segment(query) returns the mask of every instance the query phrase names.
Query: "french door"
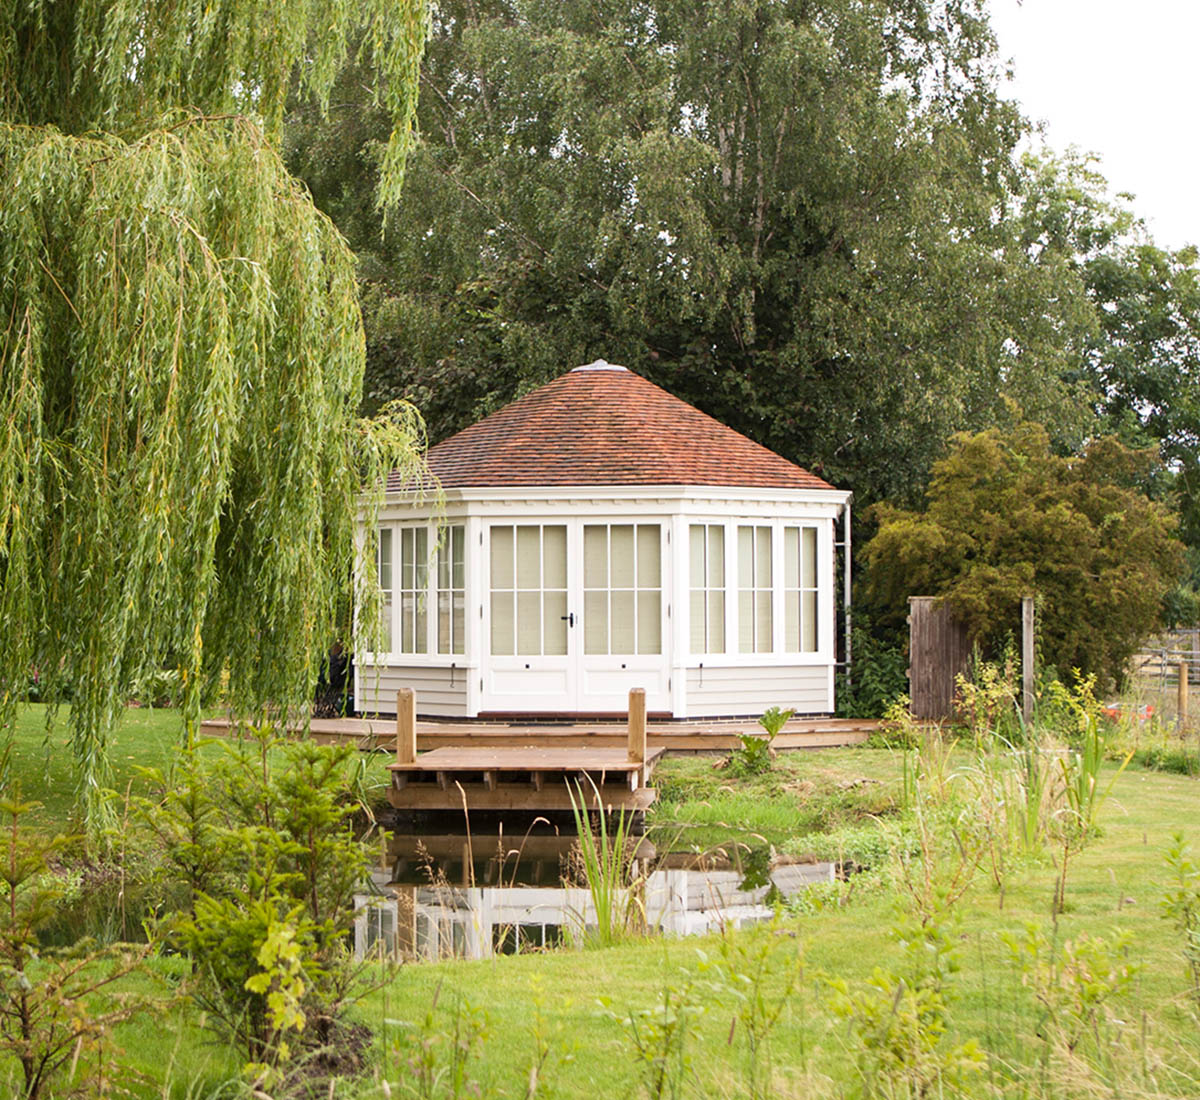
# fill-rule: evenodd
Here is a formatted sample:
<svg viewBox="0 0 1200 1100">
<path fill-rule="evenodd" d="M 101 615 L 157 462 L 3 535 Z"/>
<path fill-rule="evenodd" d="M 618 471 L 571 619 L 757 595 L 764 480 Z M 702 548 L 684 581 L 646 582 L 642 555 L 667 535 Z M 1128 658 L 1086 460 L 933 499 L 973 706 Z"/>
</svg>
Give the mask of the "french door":
<svg viewBox="0 0 1200 1100">
<path fill-rule="evenodd" d="M 623 713 L 631 687 L 644 687 L 651 710 L 669 710 L 669 666 L 665 570 L 665 531 L 660 523 L 620 523 L 573 520 L 561 523 L 489 525 L 484 567 L 488 585 L 484 614 L 488 657 L 483 667 L 483 711 L 562 713 Z"/>
</svg>

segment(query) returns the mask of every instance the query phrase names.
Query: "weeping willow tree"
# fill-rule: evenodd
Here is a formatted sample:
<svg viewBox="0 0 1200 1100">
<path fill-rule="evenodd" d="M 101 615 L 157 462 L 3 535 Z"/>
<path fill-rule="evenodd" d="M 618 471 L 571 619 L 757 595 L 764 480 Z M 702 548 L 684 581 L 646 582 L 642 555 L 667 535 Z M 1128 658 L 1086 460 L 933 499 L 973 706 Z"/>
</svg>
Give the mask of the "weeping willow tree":
<svg viewBox="0 0 1200 1100">
<path fill-rule="evenodd" d="M 188 0 L 165 5 L 126 0 L 0 0 L 0 604 L 0 721 L 7 727 L 35 677 L 51 699 L 71 689 L 70 737 L 78 761 L 81 805 L 93 826 L 101 813 L 106 743 L 131 681 L 166 664 L 181 670 L 187 711 L 195 715 L 204 684 L 220 673 L 236 709 L 298 704 L 309 695 L 341 601 L 358 575 L 354 527 L 364 484 L 378 484 L 384 466 L 419 462 L 420 421 L 403 407 L 370 424 L 356 419 L 365 354 L 352 257 L 340 236 L 283 166 L 276 146 L 289 87 L 325 106 L 335 74 L 354 55 L 382 74 L 376 94 L 395 122 L 381 157 L 380 204 L 396 200 L 409 138 L 427 18 L 423 0 Z"/>
</svg>

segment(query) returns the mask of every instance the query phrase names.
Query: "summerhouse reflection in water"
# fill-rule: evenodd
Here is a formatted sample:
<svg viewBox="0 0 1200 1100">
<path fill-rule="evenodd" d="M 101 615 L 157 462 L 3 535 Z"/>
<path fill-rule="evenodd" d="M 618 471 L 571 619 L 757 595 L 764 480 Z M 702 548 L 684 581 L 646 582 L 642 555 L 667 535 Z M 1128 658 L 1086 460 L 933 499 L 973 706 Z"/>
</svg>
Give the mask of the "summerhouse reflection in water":
<svg viewBox="0 0 1200 1100">
<path fill-rule="evenodd" d="M 599 923 L 592 891 L 587 887 L 576 836 L 532 834 L 523 837 L 450 835 L 391 837 L 382 866 L 372 873 L 372 892 L 356 897 L 356 955 L 432 961 L 445 957 L 481 958 L 582 942 Z M 777 901 L 815 883 L 834 881 L 835 864 L 773 862 L 767 850 L 736 847 L 716 854 L 658 853 L 645 838 L 632 837 L 626 855 L 631 885 L 617 892 L 613 902 L 622 921 L 627 915 L 644 931 L 668 935 L 693 935 L 770 920 Z"/>
</svg>

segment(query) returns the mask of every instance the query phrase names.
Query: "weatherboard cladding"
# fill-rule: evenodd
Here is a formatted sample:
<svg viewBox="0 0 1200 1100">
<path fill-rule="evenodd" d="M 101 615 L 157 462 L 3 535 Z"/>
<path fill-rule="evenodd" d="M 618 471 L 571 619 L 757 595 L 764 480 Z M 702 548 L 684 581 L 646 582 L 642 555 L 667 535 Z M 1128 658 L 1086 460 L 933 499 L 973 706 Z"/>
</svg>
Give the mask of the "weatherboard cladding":
<svg viewBox="0 0 1200 1100">
<path fill-rule="evenodd" d="M 708 416 L 635 373 L 600 361 L 567 373 L 433 447 L 427 455 L 429 468 L 444 488 L 595 485 L 705 485 L 828 490 L 832 485 Z M 393 474 L 388 486 L 392 492 L 405 488 Z"/>
</svg>

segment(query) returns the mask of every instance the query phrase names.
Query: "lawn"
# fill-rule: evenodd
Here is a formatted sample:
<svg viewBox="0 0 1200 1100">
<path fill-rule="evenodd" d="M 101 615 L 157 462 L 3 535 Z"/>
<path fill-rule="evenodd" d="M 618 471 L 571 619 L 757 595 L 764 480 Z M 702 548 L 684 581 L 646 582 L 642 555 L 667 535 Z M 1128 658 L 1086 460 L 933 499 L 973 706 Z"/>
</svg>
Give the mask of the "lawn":
<svg viewBox="0 0 1200 1100">
<path fill-rule="evenodd" d="M 1163 1060 L 1159 1084 L 1165 1095 L 1195 1096 L 1200 1090 L 1195 1010 L 1183 995 L 1188 981 L 1177 934 L 1159 912 L 1165 877 L 1163 853 L 1176 827 L 1200 843 L 1194 779 L 1127 771 L 1105 809 L 1102 834 L 1069 866 L 1065 911 L 1055 928 L 1051 913 L 1056 867 L 1048 860 L 1017 872 L 1000 907 L 998 895 L 983 874 L 955 908 L 953 932 L 962 967 L 951 981 L 957 997 L 950 1010 L 951 1038 L 975 1038 L 994 1058 L 989 1074 L 1037 1060 L 1039 1013 L 1012 962 L 1005 937 L 1021 936 L 1027 924 L 1038 926 L 1057 947 L 1081 936 L 1130 935 L 1128 958 L 1138 966 L 1132 984 L 1113 1007 L 1148 1061 Z M 745 990 L 730 989 L 710 963 L 723 950 L 720 938 L 639 941 L 615 948 L 409 967 L 386 992 L 367 1003 L 366 1015 L 379 1032 L 396 1037 L 449 1035 L 457 1006 L 472 1005 L 486 1012 L 487 1030 L 474 1071 L 484 1095 L 522 1096 L 541 1031 L 553 1035 L 556 1058 L 540 1078 L 566 1096 L 631 1096 L 637 1089 L 638 1061 L 625 1022 L 661 1002 L 664 991 L 690 985 L 705 1008 L 692 1049 L 693 1070 L 700 1095 L 745 1095 L 748 1050 L 743 1027 L 733 1021 Z M 848 905 L 826 897 L 824 907 L 784 917 L 777 931 L 742 933 L 732 937 L 734 953 L 771 941 L 779 962 L 795 946 L 804 951 L 804 980 L 785 1010 L 773 1041 L 774 1096 L 843 1095 L 855 1080 L 849 1025 L 829 1010 L 835 997 L 826 978 L 862 985 L 876 967 L 898 966 L 901 952 L 889 932 L 896 922 L 896 893 L 882 881 L 854 892 L 851 882 L 841 888 Z M 831 750 L 795 758 L 788 771 L 818 780 L 833 770 L 895 777 L 896 757 L 882 750 Z M 436 995 L 439 1011 L 433 1028 L 421 1028 Z M 767 980 L 768 993 L 779 984 L 777 973 Z"/>
<path fill-rule="evenodd" d="M 636 939 L 613 947 L 406 966 L 359 1005 L 358 1016 L 376 1035 L 374 1063 L 364 1076 L 337 1085 L 336 1096 L 448 1095 L 457 1071 L 461 1095 L 623 1097 L 641 1093 L 639 1046 L 663 1035 L 664 1021 L 686 1021 L 684 1095 L 844 1096 L 858 1088 L 867 1000 L 847 1009 L 881 967 L 883 1022 L 901 997 L 896 977 L 908 964 L 894 934 L 905 889 L 887 846 L 912 843 L 912 814 L 904 811 L 904 755 L 895 750 L 858 748 L 782 754 L 766 775 L 739 779 L 706 758 L 668 760 L 658 773 L 664 797 L 650 822 L 657 834 L 702 849 L 717 843 L 769 844 L 778 850 L 832 857 L 867 852 L 869 870 L 805 898 L 771 928 L 693 939 Z M 1051 852 L 1015 867 L 1002 898 L 983 867 L 953 907 L 946 927 L 956 958 L 943 972 L 950 996 L 938 1052 L 974 1039 L 988 1058 L 968 1075 L 968 1095 L 1200 1095 L 1200 1042 L 1180 935 L 1160 913 L 1167 875 L 1163 855 L 1176 828 L 1200 847 L 1196 779 L 1132 768 L 1120 776 L 1100 816 L 1101 831 L 1068 865 L 1065 912 L 1054 919 L 1052 905 L 1059 869 Z M 239 1071 L 233 1056 L 212 1041 L 193 1008 L 181 1001 L 118 1029 L 132 1092 L 147 1097 L 215 1097 Z M 34 708 L 24 714 L 14 746 L 13 773 L 46 807 L 46 819 L 66 821 L 71 803 L 70 758 L 60 729 L 44 748 L 42 715 Z M 1109 938 L 1112 964 L 1135 966 L 1129 985 L 1087 1019 L 1074 1054 L 1050 1045 L 1065 1019 L 1104 988 L 1103 967 L 1079 984 L 1060 965 L 1083 936 Z M 163 764 L 179 735 L 178 718 L 169 711 L 131 711 L 113 741 L 114 787 L 139 784 L 134 764 Z M 1007 944 L 1033 926 L 1047 938 L 1040 960 L 1058 980 L 1043 986 L 1039 1007 Z M 803 973 L 770 1032 L 751 1054 L 746 1008 L 773 1009 L 796 958 L 803 958 Z M 158 959 L 138 985 L 165 997 L 187 974 L 179 959 Z M 961 746 L 945 766 L 950 775 L 969 771 L 972 756 Z M 934 880 L 948 872 L 934 860 Z M 752 978 L 765 959 L 763 981 Z"/>
</svg>

